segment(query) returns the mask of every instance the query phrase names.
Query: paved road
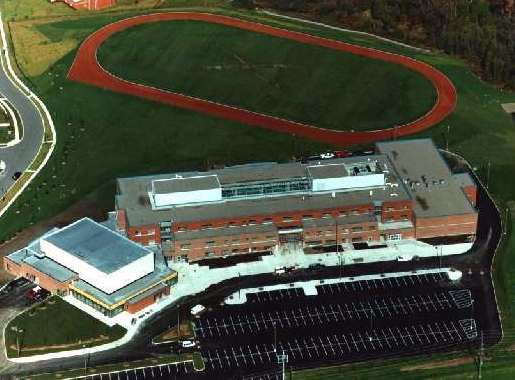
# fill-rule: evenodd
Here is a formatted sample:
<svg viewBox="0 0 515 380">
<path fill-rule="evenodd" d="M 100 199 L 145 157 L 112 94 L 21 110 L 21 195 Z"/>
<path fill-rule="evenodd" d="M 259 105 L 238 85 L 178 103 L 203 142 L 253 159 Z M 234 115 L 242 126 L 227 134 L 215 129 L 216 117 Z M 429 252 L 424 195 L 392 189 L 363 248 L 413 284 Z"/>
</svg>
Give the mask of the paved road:
<svg viewBox="0 0 515 380">
<path fill-rule="evenodd" d="M 23 127 L 23 133 L 22 140 L 17 144 L 11 147 L 4 148 L 0 148 L 0 159 L 6 162 L 7 168 L 4 174 L 0 175 L 0 196 L 14 183 L 11 177 L 17 171 L 21 172 L 27 169 L 32 160 L 36 155 L 42 140 L 44 131 L 44 127 L 42 119 L 34 103 L 28 98 L 26 94 L 13 84 L 7 75 L 5 63 L 0 66 L 0 97 L 7 98 L 10 103 L 17 111 L 21 119 Z M 2 51 L 2 59 L 5 59 L 5 52 Z"/>
</svg>

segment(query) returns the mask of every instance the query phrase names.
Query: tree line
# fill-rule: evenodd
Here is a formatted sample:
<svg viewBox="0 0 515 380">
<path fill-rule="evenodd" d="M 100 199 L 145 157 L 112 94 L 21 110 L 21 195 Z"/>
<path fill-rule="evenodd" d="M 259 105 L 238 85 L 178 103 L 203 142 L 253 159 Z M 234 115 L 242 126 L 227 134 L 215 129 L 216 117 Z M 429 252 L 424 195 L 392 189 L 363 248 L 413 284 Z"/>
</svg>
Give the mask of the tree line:
<svg viewBox="0 0 515 380">
<path fill-rule="evenodd" d="M 515 8 L 513 0 L 233 0 L 243 6 L 272 8 L 285 12 L 295 12 L 311 18 L 319 19 L 386 36 L 412 44 L 431 46 L 467 59 L 483 78 L 490 81 L 501 82 L 515 89 Z"/>
</svg>

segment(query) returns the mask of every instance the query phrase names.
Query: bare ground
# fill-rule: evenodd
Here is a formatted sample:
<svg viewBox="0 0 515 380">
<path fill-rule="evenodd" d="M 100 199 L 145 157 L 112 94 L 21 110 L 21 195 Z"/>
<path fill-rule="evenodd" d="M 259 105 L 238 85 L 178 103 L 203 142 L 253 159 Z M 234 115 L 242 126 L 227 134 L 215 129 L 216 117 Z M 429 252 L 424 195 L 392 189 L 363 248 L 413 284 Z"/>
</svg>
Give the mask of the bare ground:
<svg viewBox="0 0 515 380">
<path fill-rule="evenodd" d="M 408 366 L 400 368 L 401 372 L 421 370 L 436 369 L 441 368 L 454 367 L 466 364 L 474 363 L 474 358 L 470 357 L 461 357 L 463 358 L 450 359 L 448 360 L 434 361 L 418 365 Z"/>
</svg>

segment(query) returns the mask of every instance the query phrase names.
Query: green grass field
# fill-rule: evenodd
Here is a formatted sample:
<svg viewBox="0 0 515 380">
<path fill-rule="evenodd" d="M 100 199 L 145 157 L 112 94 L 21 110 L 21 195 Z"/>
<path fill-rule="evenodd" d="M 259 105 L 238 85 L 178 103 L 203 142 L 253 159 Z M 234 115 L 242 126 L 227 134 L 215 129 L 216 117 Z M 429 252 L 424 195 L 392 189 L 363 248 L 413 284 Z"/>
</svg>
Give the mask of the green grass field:
<svg viewBox="0 0 515 380">
<path fill-rule="evenodd" d="M 434 88 L 424 77 L 401 66 L 274 37 L 205 22 L 191 21 L 170 21 L 141 25 L 118 33 L 107 40 L 100 48 L 98 58 L 103 67 L 121 78 L 172 91 L 326 128 L 342 130 L 367 130 L 382 129 L 417 119 L 431 109 L 436 99 Z"/>
<path fill-rule="evenodd" d="M 106 210 L 114 207 L 114 177 L 178 170 L 205 168 L 213 164 L 268 160 L 285 160 L 296 154 L 319 152 L 328 147 L 301 139 L 229 122 L 67 81 L 65 76 L 74 56 L 74 51 L 60 60 L 46 74 L 28 78 L 31 85 L 47 104 L 55 119 L 58 136 L 57 148 L 47 167 L 13 207 L 0 221 L 0 239 L 6 239 L 26 226 L 58 213 L 75 202 L 86 197 L 95 201 Z M 448 126 L 450 124 L 449 147 L 463 155 L 475 166 L 480 177 L 486 181 L 487 165 L 491 161 L 490 189 L 502 208 L 514 205 L 515 197 L 515 142 L 515 125 L 499 104 L 514 101 L 515 93 L 500 90 L 483 82 L 473 74 L 461 60 L 444 55 L 421 54 L 372 39 L 292 22 L 277 21 L 258 14 L 246 13 L 243 17 L 341 40 L 409 55 L 434 65 L 448 75 L 458 88 L 459 100 L 455 113 L 441 124 L 417 136 L 433 137 L 438 146 L 444 146 Z M 497 294 L 501 303 L 506 340 L 504 344 L 486 352 L 493 358 L 485 362 L 484 379 L 510 379 L 515 375 L 515 357 L 512 346 L 515 342 L 515 254 L 515 242 L 511 232 L 496 261 L 495 274 Z M 445 354 L 350 365 L 334 369 L 294 373 L 292 379 L 316 379 L 455 378 L 473 378 L 475 368 L 473 364 L 435 370 L 401 371 L 402 367 L 454 356 Z M 54 21 L 38 26 L 40 31 L 57 40 L 62 32 L 81 39 L 102 25 L 133 13 L 115 15 L 96 15 L 78 20 Z M 231 8 L 224 13 L 236 14 Z"/>
<path fill-rule="evenodd" d="M 27 356 L 72 349 L 78 349 L 84 346 L 89 347 L 109 342 L 121 338 L 127 330 L 117 325 L 110 327 L 101 322 L 61 299 L 55 296 L 19 315 L 8 324 L 5 331 L 6 335 L 5 340 L 9 357 L 17 357 L 17 348 L 19 343 L 20 356 Z"/>
</svg>

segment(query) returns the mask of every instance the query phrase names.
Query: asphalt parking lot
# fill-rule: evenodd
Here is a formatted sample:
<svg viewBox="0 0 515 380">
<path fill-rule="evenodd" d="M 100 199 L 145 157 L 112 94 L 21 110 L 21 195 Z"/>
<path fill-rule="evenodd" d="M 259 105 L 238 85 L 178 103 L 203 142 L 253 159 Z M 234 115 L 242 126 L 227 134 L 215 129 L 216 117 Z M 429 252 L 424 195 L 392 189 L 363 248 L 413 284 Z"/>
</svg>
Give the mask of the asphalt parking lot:
<svg viewBox="0 0 515 380">
<path fill-rule="evenodd" d="M 481 299 L 476 299 L 473 291 L 465 287 L 459 282 L 450 281 L 445 273 L 431 273 L 392 278 L 384 278 L 334 284 L 324 284 L 322 279 L 317 287 L 318 296 L 305 296 L 302 289 L 295 288 L 248 294 L 246 303 L 242 305 L 223 305 L 213 308 L 195 321 L 195 331 L 206 366 L 206 378 L 275 379 L 279 368 L 278 353 L 288 357 L 288 366 L 299 368 L 370 359 L 380 357 L 442 350 L 477 344 L 481 325 Z"/>
<path fill-rule="evenodd" d="M 169 380 L 187 377 L 188 375 L 194 373 L 193 363 L 190 361 L 171 364 L 162 364 L 158 365 L 110 372 L 92 375 L 87 375 L 74 378 L 80 380 L 142 380 L 165 379 Z"/>
</svg>

